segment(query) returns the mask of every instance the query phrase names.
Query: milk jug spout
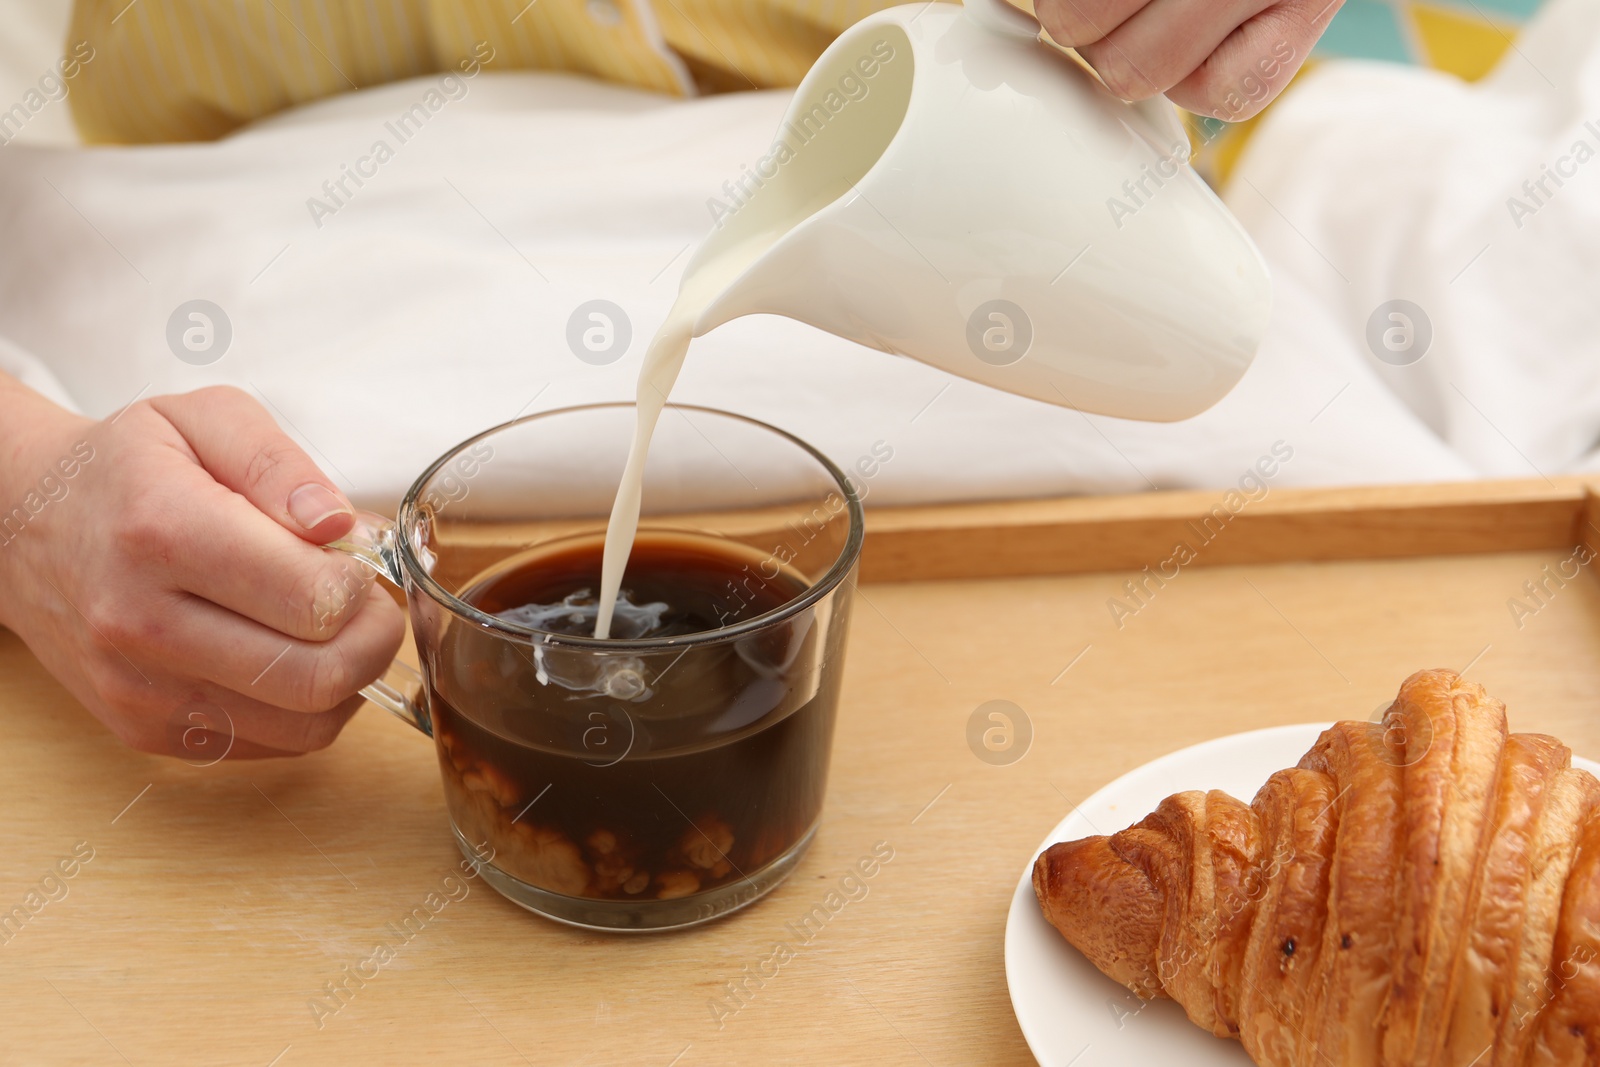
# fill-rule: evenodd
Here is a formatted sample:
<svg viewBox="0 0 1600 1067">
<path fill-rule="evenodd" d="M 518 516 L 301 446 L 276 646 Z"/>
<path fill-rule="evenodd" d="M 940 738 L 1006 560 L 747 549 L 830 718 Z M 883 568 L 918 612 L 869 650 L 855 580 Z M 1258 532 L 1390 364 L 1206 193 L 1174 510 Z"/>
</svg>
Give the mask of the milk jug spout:
<svg viewBox="0 0 1600 1067">
<path fill-rule="evenodd" d="M 770 148 L 742 180 L 738 198 L 712 207 L 717 226 L 690 261 L 681 297 L 697 301 L 696 335 L 746 313 L 781 314 L 886 352 L 904 355 L 996 388 L 1095 413 L 1158 421 L 1188 418 L 1214 404 L 1239 380 L 1262 338 L 1270 311 L 1270 283 L 1264 263 L 1245 231 L 1187 163 L 1190 144 L 1167 101 L 1131 105 L 1114 97 L 1080 64 L 1040 38 L 1038 22 L 1000 0 L 968 0 L 967 9 L 939 3 L 886 9 L 854 25 L 827 49 L 801 83 Z"/>
</svg>

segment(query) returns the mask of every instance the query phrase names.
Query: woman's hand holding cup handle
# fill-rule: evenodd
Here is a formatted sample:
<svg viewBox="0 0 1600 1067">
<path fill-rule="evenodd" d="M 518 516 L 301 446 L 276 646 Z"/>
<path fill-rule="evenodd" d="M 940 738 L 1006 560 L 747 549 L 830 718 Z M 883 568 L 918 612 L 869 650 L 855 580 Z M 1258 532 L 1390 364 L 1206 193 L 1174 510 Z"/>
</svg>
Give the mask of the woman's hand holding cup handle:
<svg viewBox="0 0 1600 1067">
<path fill-rule="evenodd" d="M 347 534 L 355 516 L 346 498 L 250 395 L 228 386 L 142 400 L 99 422 L 72 415 L 0 375 L 0 622 L 19 634 L 54 675 L 120 739 L 139 750 L 197 759 L 295 754 L 327 746 L 362 702 L 359 688 L 384 674 L 404 637 L 403 613 L 361 562 L 317 547 Z"/>
</svg>

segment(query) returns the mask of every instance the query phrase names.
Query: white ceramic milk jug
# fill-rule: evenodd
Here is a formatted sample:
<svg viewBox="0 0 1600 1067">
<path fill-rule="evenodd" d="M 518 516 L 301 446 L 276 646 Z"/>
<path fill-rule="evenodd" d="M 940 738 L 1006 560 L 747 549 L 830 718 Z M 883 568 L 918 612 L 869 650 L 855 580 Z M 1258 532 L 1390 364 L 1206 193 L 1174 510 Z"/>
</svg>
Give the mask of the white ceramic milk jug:
<svg viewBox="0 0 1600 1067">
<path fill-rule="evenodd" d="M 1041 40 L 1038 22 L 999 0 L 967 0 L 967 6 L 916 4 L 884 10 L 854 25 L 830 46 L 803 80 L 771 148 L 710 204 L 718 226 L 689 263 L 684 286 L 700 293 L 694 336 L 742 314 L 772 313 L 1014 393 L 1101 414 L 1157 421 L 1192 417 L 1220 399 L 1240 378 L 1262 338 L 1271 306 L 1267 268 L 1246 232 L 1186 162 L 1189 145 L 1170 103 L 1161 98 L 1137 106 L 1118 100 L 1072 58 Z"/>
</svg>

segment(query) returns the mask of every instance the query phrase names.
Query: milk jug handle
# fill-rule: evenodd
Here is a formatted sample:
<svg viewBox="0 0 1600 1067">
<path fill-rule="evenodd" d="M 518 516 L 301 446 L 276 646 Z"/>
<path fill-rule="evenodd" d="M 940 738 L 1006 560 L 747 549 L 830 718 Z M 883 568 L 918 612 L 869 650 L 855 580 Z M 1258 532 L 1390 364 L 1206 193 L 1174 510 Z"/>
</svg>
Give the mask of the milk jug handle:
<svg viewBox="0 0 1600 1067">
<path fill-rule="evenodd" d="M 1131 104 L 1150 128 L 1140 133 L 1158 153 L 1179 163 L 1188 162 L 1191 150 L 1189 136 L 1176 107 L 1162 94 Z"/>
<path fill-rule="evenodd" d="M 1186 163 L 1189 153 L 1188 135 L 1174 105 L 1163 94 L 1129 105 L 1141 121 L 1137 131 L 1160 155 Z M 974 22 L 993 32 L 1006 36 L 1031 40 L 1044 40 L 1041 24 L 1032 16 L 1004 0 L 964 0 L 964 11 Z"/>
<path fill-rule="evenodd" d="M 1042 29 L 1040 24 L 1033 16 L 1003 0 L 964 0 L 965 13 L 974 21 L 992 31 L 1007 35 L 1033 39 L 1038 38 Z"/>
</svg>

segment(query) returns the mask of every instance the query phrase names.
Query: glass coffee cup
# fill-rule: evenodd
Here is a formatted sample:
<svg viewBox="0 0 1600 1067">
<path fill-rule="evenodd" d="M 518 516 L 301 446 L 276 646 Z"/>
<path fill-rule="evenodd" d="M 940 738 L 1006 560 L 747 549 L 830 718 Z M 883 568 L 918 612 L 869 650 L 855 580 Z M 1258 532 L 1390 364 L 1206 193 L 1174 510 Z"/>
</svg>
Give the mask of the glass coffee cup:
<svg viewBox="0 0 1600 1067">
<path fill-rule="evenodd" d="M 738 909 L 773 889 L 800 860 L 820 820 L 837 705 L 852 586 L 864 531 L 860 499 L 848 478 L 815 449 L 789 434 L 739 415 L 671 404 L 659 424 L 646 466 L 641 520 L 610 639 L 592 638 L 603 536 L 634 424 L 633 404 L 603 404 L 530 415 L 471 438 L 437 459 L 407 491 L 395 522 L 363 514 L 351 536 L 331 546 L 360 559 L 405 589 L 422 673 L 397 662 L 365 695 L 434 739 L 457 846 L 499 892 L 532 911 L 572 925 L 615 930 L 654 930 L 693 925 Z"/>
</svg>

